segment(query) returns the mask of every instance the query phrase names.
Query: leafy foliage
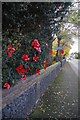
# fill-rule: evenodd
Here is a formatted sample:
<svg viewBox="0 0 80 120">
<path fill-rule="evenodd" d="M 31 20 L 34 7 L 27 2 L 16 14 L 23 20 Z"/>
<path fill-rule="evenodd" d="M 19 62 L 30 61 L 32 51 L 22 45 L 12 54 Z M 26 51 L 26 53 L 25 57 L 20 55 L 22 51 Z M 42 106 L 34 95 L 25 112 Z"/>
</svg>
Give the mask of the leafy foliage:
<svg viewBox="0 0 80 120">
<path fill-rule="evenodd" d="M 52 58 L 49 51 L 52 49 L 52 43 L 53 39 L 52 34 L 58 33 L 58 32 L 60 29 L 60 23 L 63 19 L 63 18 L 67 12 L 68 14 L 68 8 L 71 4 L 70 2 L 48 3 L 49 2 L 43 3 L 35 2 L 37 3 L 30 2 L 32 3 L 24 2 L 17 3 L 5 2 L 7 3 L 3 3 L 3 11 L 2 16 L 3 22 L 2 26 L 3 30 L 3 36 L 2 43 L 3 41 L 2 48 L 2 52 L 3 60 L 2 58 L 3 64 L 2 62 L 3 69 L 2 67 L 3 77 L 3 85 L 6 81 L 7 82 L 11 85 L 14 85 L 17 80 L 23 78 L 21 79 L 25 80 L 26 75 L 31 75 L 37 73 L 35 74 L 40 74 L 40 69 L 42 69 L 44 65 L 44 61 L 47 61 L 46 67 L 52 64 Z M 37 51 L 38 48 L 34 49 L 36 47 L 32 46 L 32 43 L 36 38 L 38 42 L 39 42 L 41 50 L 41 52 Z M 21 69 L 20 74 L 16 71 L 16 68 L 19 67 L 20 63 L 22 66 L 22 71 Z M 38 60 L 36 61 L 33 60 L 34 56 L 38 56 Z M 12 47 L 8 48 L 11 43 Z M 26 73 L 21 73 L 24 71 Z M 5 52 L 7 49 L 7 53 Z M 24 60 L 27 59 L 26 61 Z M 21 68 L 18 69 L 20 70 Z"/>
<path fill-rule="evenodd" d="M 63 47 L 64 51 L 64 54 L 60 55 L 62 54 L 59 55 L 64 56 L 62 55 L 67 56 L 69 55 L 70 48 L 71 50 L 70 41 L 66 41 L 65 39 L 61 39 L 60 42 L 60 46 Z M 53 55 L 52 55 L 54 59 L 56 56 L 56 52 L 55 47 L 59 46 L 58 45 L 58 38 L 56 38 L 55 41 L 53 41 L 52 45 Z"/>
</svg>

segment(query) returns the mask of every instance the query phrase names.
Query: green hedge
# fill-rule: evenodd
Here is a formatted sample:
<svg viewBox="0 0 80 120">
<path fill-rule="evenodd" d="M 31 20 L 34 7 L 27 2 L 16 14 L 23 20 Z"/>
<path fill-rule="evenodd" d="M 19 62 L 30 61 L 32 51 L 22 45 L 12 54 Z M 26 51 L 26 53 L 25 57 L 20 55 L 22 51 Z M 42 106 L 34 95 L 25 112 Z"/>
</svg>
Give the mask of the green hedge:
<svg viewBox="0 0 80 120">
<path fill-rule="evenodd" d="M 3 69 L 2 67 L 3 79 L 3 85 L 5 81 L 6 83 L 7 81 L 10 85 L 14 85 L 16 82 L 16 81 L 22 78 L 22 74 L 24 78 L 24 74 L 25 73 L 25 75 L 30 75 L 34 74 L 39 70 L 43 69 L 45 66 L 44 67 L 45 62 L 44 64 L 45 61 L 49 63 L 47 64 L 46 62 L 46 67 L 52 64 L 51 62 L 50 64 L 49 58 L 51 58 L 50 52 L 49 54 L 50 49 L 48 45 L 48 39 L 42 38 L 44 39 L 40 39 L 40 36 L 32 33 L 25 35 L 19 35 L 19 33 L 11 33 L 5 32 L 7 33 L 3 34 L 2 54 L 3 58 L 2 57 L 3 64 L 2 62 Z M 33 45 L 32 47 L 32 41 L 33 43 L 36 38 L 40 45 L 41 46 L 39 46 L 41 50 L 41 52 L 37 51 L 34 47 Z M 18 73 L 16 69 L 20 64 L 24 66 L 23 67 L 22 70 L 24 67 L 25 71 L 25 72 L 24 73 Z M 27 54 L 29 60 L 22 59 L 22 56 L 25 54 Z M 37 60 L 33 59 L 34 55 L 35 56 L 39 58 Z M 8 46 L 11 45 L 13 46 Z"/>
</svg>

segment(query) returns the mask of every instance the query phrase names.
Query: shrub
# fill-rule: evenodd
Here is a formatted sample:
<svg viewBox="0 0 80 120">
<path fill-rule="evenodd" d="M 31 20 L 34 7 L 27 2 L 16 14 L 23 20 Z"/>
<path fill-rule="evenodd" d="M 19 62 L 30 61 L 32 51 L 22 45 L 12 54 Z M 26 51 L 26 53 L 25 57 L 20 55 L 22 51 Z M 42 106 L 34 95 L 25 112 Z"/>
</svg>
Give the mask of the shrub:
<svg viewBox="0 0 80 120">
<path fill-rule="evenodd" d="M 53 63 L 49 63 L 48 58 L 52 55 L 48 54 L 51 53 L 48 51 L 50 51 L 47 41 L 47 39 L 43 38 L 45 39 L 40 39 L 40 37 L 39 36 L 32 33 L 25 35 L 20 35 L 19 33 L 15 33 L 5 32 L 7 33 L 3 34 L 3 38 L 2 42 L 3 41 L 2 47 L 3 47 L 2 52 L 3 60 L 2 58 L 3 63 L 2 64 L 3 68 L 2 66 L 3 78 L 3 85 L 5 81 L 6 83 L 7 81 L 10 85 L 14 85 L 17 80 L 20 79 L 24 80 L 26 79 L 26 75 L 31 75 L 37 73 L 39 73 L 38 69 L 39 70 L 40 70 L 44 68 L 44 63 L 45 65 L 44 61 L 46 61 L 50 64 L 46 64 L 47 67 L 49 65 Z M 23 66 L 20 66 L 21 65 Z"/>
</svg>

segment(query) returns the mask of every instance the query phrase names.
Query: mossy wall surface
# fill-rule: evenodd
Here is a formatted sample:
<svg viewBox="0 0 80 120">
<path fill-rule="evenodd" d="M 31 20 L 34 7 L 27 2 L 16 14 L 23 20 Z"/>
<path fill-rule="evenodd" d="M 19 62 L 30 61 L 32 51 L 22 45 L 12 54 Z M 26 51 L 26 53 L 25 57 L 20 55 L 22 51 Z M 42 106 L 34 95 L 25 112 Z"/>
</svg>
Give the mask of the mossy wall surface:
<svg viewBox="0 0 80 120">
<path fill-rule="evenodd" d="M 9 90 L 7 91 L 4 90 L 3 93 L 3 105 L 2 114 L 3 118 L 26 118 L 31 112 L 33 108 L 40 99 L 40 98 L 44 93 L 48 87 L 50 83 L 54 80 L 55 80 L 55 79 L 58 74 L 60 70 L 60 64 L 59 62 L 55 64 L 48 67 L 46 71 L 42 70 L 41 69 L 41 73 L 40 77 L 39 75 L 34 75 L 28 78 L 29 79 L 25 81 L 17 84 L 17 85 L 10 89 L 10 92 Z M 66 61 L 63 61 L 63 65 L 65 62 Z"/>
</svg>

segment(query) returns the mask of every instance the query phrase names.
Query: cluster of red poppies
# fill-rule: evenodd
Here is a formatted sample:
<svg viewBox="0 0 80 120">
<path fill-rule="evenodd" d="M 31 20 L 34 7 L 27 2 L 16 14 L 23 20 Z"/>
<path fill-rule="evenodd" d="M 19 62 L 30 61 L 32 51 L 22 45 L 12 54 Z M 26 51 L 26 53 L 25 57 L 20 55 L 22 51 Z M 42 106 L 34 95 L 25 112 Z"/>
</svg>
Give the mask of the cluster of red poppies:
<svg viewBox="0 0 80 120">
<path fill-rule="evenodd" d="M 30 70 L 30 67 L 29 67 L 25 70 L 22 64 L 20 64 L 16 69 L 17 72 L 22 75 L 21 81 L 22 80 L 26 80 L 26 74 L 25 73 Z"/>
<path fill-rule="evenodd" d="M 16 68 L 16 72 L 17 71 L 19 75 L 20 73 L 22 77 L 21 80 L 26 80 L 26 72 L 29 71 L 30 71 L 30 67 L 29 67 L 26 69 L 24 68 L 22 64 L 21 64 Z M 34 39 L 31 45 L 32 45 L 32 46 L 37 52 L 41 52 L 41 48 L 38 40 L 36 39 Z M 14 49 L 10 43 L 8 46 L 8 47 L 5 52 L 6 52 L 9 57 L 12 57 L 12 54 L 16 51 L 15 48 Z M 27 62 L 30 60 L 29 56 L 27 55 L 29 54 L 23 54 L 21 58 Z M 46 68 L 48 64 L 49 63 L 45 60 L 43 64 L 44 71 L 45 69 L 46 71 Z M 10 87 L 9 83 L 5 82 L 7 83 L 4 83 L 4 87 L 8 89 L 10 89 Z M 33 58 L 33 61 L 37 62 L 39 58 L 39 57 L 35 55 Z M 34 73 L 40 75 L 40 70 L 38 69 L 36 69 Z M 53 53 L 53 51 L 51 50 L 49 50 L 49 54 L 52 55 Z M 61 50 L 61 53 L 64 54 L 64 50 Z M 46 46 L 48 46 L 47 42 L 45 45 Z"/>
<path fill-rule="evenodd" d="M 29 59 L 30 61 L 30 59 L 27 54 L 23 54 L 22 57 L 22 59 L 26 61 L 27 63 Z M 33 58 L 33 61 L 37 62 L 39 58 L 39 57 L 35 55 Z"/>
<path fill-rule="evenodd" d="M 16 69 L 16 70 L 18 73 L 19 74 L 23 75 L 22 76 L 21 80 L 26 80 L 26 72 L 30 70 L 30 67 L 29 67 L 26 69 L 24 68 L 22 64 L 20 64 Z M 38 40 L 36 39 L 34 39 L 31 45 L 32 45 L 32 46 L 37 52 L 41 52 L 41 48 Z M 14 49 L 10 43 L 8 46 L 8 47 L 5 52 L 6 52 L 9 57 L 12 57 L 12 55 L 15 51 L 15 47 Z M 29 56 L 27 55 L 29 54 L 23 54 L 21 58 L 27 62 L 30 60 Z M 8 89 L 10 89 L 10 87 L 9 83 L 5 82 L 7 83 L 4 83 L 4 87 Z M 33 58 L 33 61 L 37 62 L 39 58 L 39 57 L 35 55 Z M 36 69 L 34 73 L 40 75 L 40 70 L 38 69 Z M 44 70 L 46 70 L 46 65 L 49 64 L 45 61 L 44 62 L 44 63 L 43 67 L 44 65 Z M 48 46 L 48 44 L 45 45 Z"/>
</svg>

